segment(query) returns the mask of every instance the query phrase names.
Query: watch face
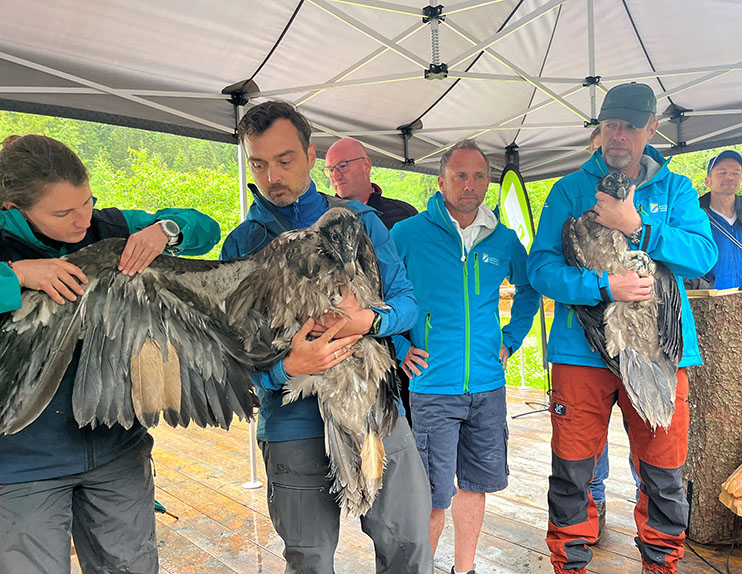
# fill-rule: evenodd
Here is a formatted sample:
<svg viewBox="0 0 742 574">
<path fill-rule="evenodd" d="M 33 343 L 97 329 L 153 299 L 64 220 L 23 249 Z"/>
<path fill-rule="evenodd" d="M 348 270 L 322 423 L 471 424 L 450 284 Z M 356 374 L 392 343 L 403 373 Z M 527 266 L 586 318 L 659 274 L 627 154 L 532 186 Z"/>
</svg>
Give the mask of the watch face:
<svg viewBox="0 0 742 574">
<path fill-rule="evenodd" d="M 180 234 L 180 229 L 178 225 L 174 221 L 170 220 L 162 220 L 159 222 L 165 234 L 171 237 L 176 237 Z"/>
</svg>

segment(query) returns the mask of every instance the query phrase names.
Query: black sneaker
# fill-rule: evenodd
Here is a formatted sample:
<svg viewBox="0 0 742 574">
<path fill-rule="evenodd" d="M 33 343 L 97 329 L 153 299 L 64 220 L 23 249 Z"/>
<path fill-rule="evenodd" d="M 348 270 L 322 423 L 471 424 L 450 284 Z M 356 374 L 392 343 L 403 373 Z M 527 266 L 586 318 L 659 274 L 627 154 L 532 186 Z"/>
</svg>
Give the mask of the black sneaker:
<svg viewBox="0 0 742 574">
<path fill-rule="evenodd" d="M 451 574 L 456 574 L 455 570 L 455 566 L 452 566 L 451 570 Z M 467 574 L 476 574 L 474 569 L 471 570 L 466 573 Z"/>
</svg>

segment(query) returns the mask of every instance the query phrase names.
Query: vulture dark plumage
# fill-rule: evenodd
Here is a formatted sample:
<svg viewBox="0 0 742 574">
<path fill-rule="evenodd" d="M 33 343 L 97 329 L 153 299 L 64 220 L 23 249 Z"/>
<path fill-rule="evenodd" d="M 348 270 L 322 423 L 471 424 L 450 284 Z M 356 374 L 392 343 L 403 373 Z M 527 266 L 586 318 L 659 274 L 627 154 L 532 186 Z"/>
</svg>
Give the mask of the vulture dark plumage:
<svg viewBox="0 0 742 574">
<path fill-rule="evenodd" d="M 631 249 L 626 236 L 620 231 L 609 229 L 596 222 L 597 212 L 588 209 L 581 217 L 567 219 L 562 230 L 562 248 L 567 264 L 595 271 L 599 273 L 620 274 L 628 270 L 636 271 L 640 276 L 655 276 L 651 300 L 636 302 L 602 302 L 595 306 L 572 305 L 574 312 L 584 330 L 590 346 L 599 352 L 607 367 L 622 380 L 632 404 L 640 416 L 654 429 L 659 426 L 668 428 L 674 412 L 677 368 L 683 352 L 681 317 L 681 298 L 677 282 L 672 272 L 663 264 L 655 261 L 645 252 Z M 598 190 L 622 200 L 626 200 L 631 183 L 623 173 L 605 175 L 598 185 Z"/>
<path fill-rule="evenodd" d="M 308 318 L 339 311 L 340 287 L 346 285 L 362 307 L 381 306 L 381 282 L 375 252 L 356 215 L 346 208 L 333 208 L 309 228 L 284 233 L 254 255 L 228 262 L 181 259 L 163 255 L 156 258 L 145 272 L 130 278 L 116 270 L 125 239 L 107 239 L 64 258 L 82 269 L 90 281 L 78 301 L 57 305 L 43 292 L 25 290 L 21 309 L 5 314 L 0 325 L 0 434 L 16 433 L 35 420 L 51 400 L 76 351 L 80 354 L 72 397 L 74 417 L 80 426 L 120 424 L 129 429 L 136 419 L 148 428 L 157 425 L 161 412 L 167 424 L 229 427 L 233 415 L 249 418 L 258 402 L 247 373 L 267 369 L 288 353 L 292 338 Z M 311 394 L 317 395 L 325 427 L 325 442 L 339 504 L 354 515 L 367 512 L 380 488 L 385 456 L 382 441 L 396 423 L 395 382 L 390 373 L 393 362 L 388 348 L 374 338 L 363 337 L 354 345 L 354 355 L 322 374 L 293 378 L 286 386 L 286 402 Z"/>
</svg>

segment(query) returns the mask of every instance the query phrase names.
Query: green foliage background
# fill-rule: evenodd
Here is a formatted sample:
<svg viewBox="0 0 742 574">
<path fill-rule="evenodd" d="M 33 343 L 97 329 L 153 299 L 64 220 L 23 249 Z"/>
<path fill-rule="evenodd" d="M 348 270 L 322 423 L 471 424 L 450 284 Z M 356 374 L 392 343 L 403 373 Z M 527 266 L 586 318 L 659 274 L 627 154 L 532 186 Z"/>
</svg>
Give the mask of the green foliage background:
<svg viewBox="0 0 742 574">
<path fill-rule="evenodd" d="M 234 146 L 159 133 L 68 119 L 0 111 L 0 141 L 13 134 L 22 135 L 30 133 L 43 134 L 62 141 L 77 153 L 89 170 L 91 186 L 99 207 L 137 208 L 151 211 L 165 207 L 193 207 L 213 217 L 221 226 L 223 239 L 240 221 L 237 150 Z M 438 190 L 437 177 L 373 167 L 371 179 L 381 186 L 385 195 L 406 201 L 421 211 L 425 209 L 428 199 Z M 543 388 L 546 384 L 538 343 L 533 330 L 525 340 L 522 353 L 516 353 L 511 359 L 508 370 L 508 384 L 519 385 L 525 380 L 528 385 Z M 670 168 L 689 177 L 700 194 L 707 192 L 704 182 L 707 162 L 721 150 L 715 149 L 673 157 Z M 546 197 L 555 179 L 527 183 L 532 211 L 537 224 Z M 318 160 L 312 175 L 320 191 L 333 194 L 328 177 L 321 171 L 325 162 Z M 499 186 L 492 184 L 484 201 L 493 208 L 498 200 Z M 222 246 L 220 242 L 205 258 L 217 259 Z M 742 154 L 742 144 L 735 147 Z"/>
</svg>

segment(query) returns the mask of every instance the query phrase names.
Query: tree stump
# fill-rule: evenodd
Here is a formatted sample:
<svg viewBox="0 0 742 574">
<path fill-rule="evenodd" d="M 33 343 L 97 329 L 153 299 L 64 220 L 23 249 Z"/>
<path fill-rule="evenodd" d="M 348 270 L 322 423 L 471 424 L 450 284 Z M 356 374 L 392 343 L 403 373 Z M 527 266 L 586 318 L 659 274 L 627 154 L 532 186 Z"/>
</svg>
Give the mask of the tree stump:
<svg viewBox="0 0 742 574">
<path fill-rule="evenodd" d="M 704 366 L 688 368 L 690 412 L 689 449 L 684 475 L 689 491 L 691 508 L 688 535 L 690 539 L 704 544 L 731 542 L 735 515 L 719 501 L 720 486 L 742 462 L 742 292 L 731 294 L 693 298 L 690 301 L 698 333 L 699 345 Z"/>
</svg>

